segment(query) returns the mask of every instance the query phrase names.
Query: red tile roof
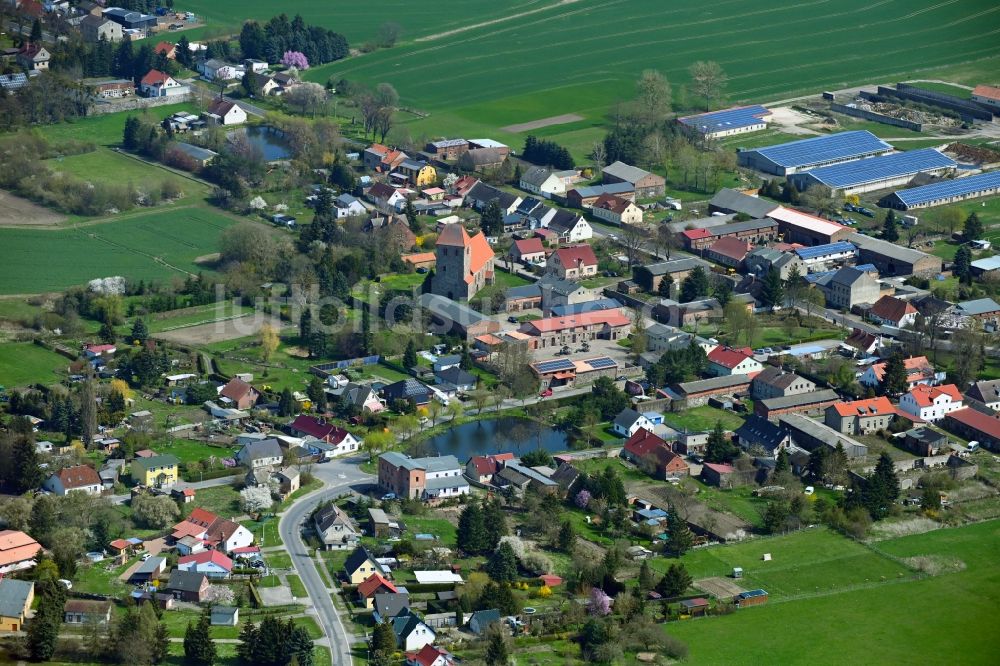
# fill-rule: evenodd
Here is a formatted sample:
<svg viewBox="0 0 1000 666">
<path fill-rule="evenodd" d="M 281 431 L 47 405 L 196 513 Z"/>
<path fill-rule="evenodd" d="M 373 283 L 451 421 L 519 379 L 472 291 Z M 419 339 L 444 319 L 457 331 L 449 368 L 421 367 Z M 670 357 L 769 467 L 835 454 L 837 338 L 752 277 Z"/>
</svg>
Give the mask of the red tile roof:
<svg viewBox="0 0 1000 666">
<path fill-rule="evenodd" d="M 168 57 L 168 58 L 172 56 L 169 54 L 175 53 L 176 49 L 176 45 L 170 42 L 162 41 L 157 44 L 154 48 L 154 53 L 158 54 L 162 54 Z"/>
<path fill-rule="evenodd" d="M 396 593 L 397 589 L 393 584 L 378 573 L 374 573 L 357 586 L 357 591 L 360 596 L 364 598 L 368 598 L 372 596 L 377 592 L 384 588 L 392 593 Z"/>
<path fill-rule="evenodd" d="M 1000 419 L 988 415 L 968 407 L 950 413 L 946 417 L 997 440 L 1000 440 Z"/>
<path fill-rule="evenodd" d="M 249 394 L 254 391 L 253 387 L 248 383 L 238 378 L 233 378 L 221 390 L 220 395 L 233 401 L 238 402 Z"/>
<path fill-rule="evenodd" d="M 448 657 L 449 653 L 428 643 L 420 651 L 414 655 L 411 660 L 421 666 L 432 666 L 441 657 Z"/>
<path fill-rule="evenodd" d="M 539 578 L 543 584 L 549 587 L 554 587 L 563 584 L 563 578 L 557 575 L 553 574 L 543 574 L 539 576 Z"/>
<path fill-rule="evenodd" d="M 78 465 L 65 468 L 56 473 L 63 487 L 67 490 L 75 489 L 95 485 L 100 486 L 102 482 L 98 473 L 93 467 L 86 465 Z"/>
<path fill-rule="evenodd" d="M 897 413 L 896 408 L 887 397 L 879 397 L 875 398 L 838 403 L 833 406 L 839 415 L 843 417 L 860 416 L 871 416 Z"/>
<path fill-rule="evenodd" d="M 209 113 L 222 117 L 228 114 L 233 108 L 237 106 L 235 102 L 219 99 L 221 100 L 215 100 L 208 108 Z"/>
<path fill-rule="evenodd" d="M 708 251 L 731 259 L 735 261 L 742 261 L 749 252 L 753 249 L 753 245 L 748 242 L 732 237 L 723 237 L 713 243 L 708 249 Z"/>
<path fill-rule="evenodd" d="M 957 386 L 953 384 L 937 386 L 918 385 L 909 392 L 909 394 L 919 407 L 928 407 L 932 405 L 937 398 L 943 395 L 949 396 L 952 402 L 962 402 L 962 396 Z"/>
<path fill-rule="evenodd" d="M 720 346 L 712 350 L 707 357 L 709 361 L 717 365 L 730 369 L 734 369 L 748 358 L 752 358 L 752 350 L 748 348 L 735 349 L 730 347 Z"/>
<path fill-rule="evenodd" d="M 298 415 L 291 425 L 292 429 L 306 434 L 332 444 L 338 444 L 346 438 L 349 432 L 345 429 L 312 416 L 304 415 Z"/>
<path fill-rule="evenodd" d="M 883 320 L 890 321 L 898 323 L 905 315 L 918 313 L 916 309 L 911 303 L 887 295 L 881 297 L 870 309 L 870 313 Z"/>
<path fill-rule="evenodd" d="M 619 215 L 625 212 L 633 203 L 620 197 L 610 194 L 604 192 L 593 204 L 593 208 L 598 208 L 611 211 Z"/>
<path fill-rule="evenodd" d="M 171 77 L 167 74 L 158 70 L 152 69 L 141 80 L 141 85 L 162 85 Z"/>
<path fill-rule="evenodd" d="M 482 476 L 495 474 L 501 466 L 500 462 L 511 460 L 515 457 L 513 453 L 503 453 L 499 454 L 482 456 L 474 456 L 470 458 L 470 462 L 475 468 L 478 474 Z"/>
<path fill-rule="evenodd" d="M 682 233 L 685 237 L 691 240 L 697 240 L 706 238 L 710 238 L 712 236 L 711 232 L 707 229 L 696 229 L 684 230 Z"/>
<path fill-rule="evenodd" d="M 665 470 L 679 470 L 688 468 L 681 457 L 670 449 L 665 440 L 643 428 L 639 428 L 626 442 L 623 449 L 637 458 L 644 459 L 652 458 L 656 460 L 657 464 Z"/>
<path fill-rule="evenodd" d="M 587 326 L 604 325 L 615 328 L 630 325 L 632 321 L 618 309 L 605 310 L 586 312 L 564 317 L 553 317 L 526 322 L 524 326 L 526 331 L 533 329 L 538 334 L 550 332 L 556 332 L 568 329 Z"/>
<path fill-rule="evenodd" d="M 540 238 L 534 237 L 526 239 L 516 240 L 514 244 L 520 256 L 532 254 L 544 253 L 544 248 Z"/>
<path fill-rule="evenodd" d="M 918 356 L 909 358 L 904 360 L 904 368 L 908 371 L 907 382 L 913 382 L 919 380 L 928 374 L 933 375 L 933 367 L 925 356 Z M 884 373 L 887 362 L 873 364 L 871 368 L 877 380 L 880 381 L 884 378 Z"/>
<path fill-rule="evenodd" d="M 972 94 L 978 96 L 983 97 L 997 101 L 1000 101 L 1000 88 L 987 85 L 978 85 L 973 89 Z"/>
<path fill-rule="evenodd" d="M 471 251 L 471 258 L 469 264 L 469 271 L 464 277 L 465 282 L 469 283 L 474 281 L 474 276 L 482 270 L 495 256 L 483 233 L 478 233 L 474 236 L 470 236 L 462 224 L 457 223 L 448 225 L 443 229 L 436 242 L 437 246 L 469 247 Z"/>
<path fill-rule="evenodd" d="M 598 261 L 592 247 L 587 244 L 581 244 L 573 246 L 564 247 L 555 251 L 561 265 L 567 269 L 585 266 L 596 266 Z"/>
<path fill-rule="evenodd" d="M 219 516 L 209 511 L 202 508 L 195 508 L 185 521 L 199 524 L 205 527 L 209 526 L 214 522 L 219 519 Z"/>
<path fill-rule="evenodd" d="M 16 564 L 34 558 L 43 547 L 25 532 L 11 530 L 0 531 L 0 567 Z"/>
<path fill-rule="evenodd" d="M 734 472 L 736 470 L 733 466 L 726 464 L 709 463 L 705 463 L 702 467 L 707 468 L 720 474 L 726 474 Z"/>
<path fill-rule="evenodd" d="M 177 560 L 178 566 L 190 563 L 201 564 L 212 563 L 230 572 L 233 567 L 233 561 L 226 555 L 220 551 L 214 550 L 209 550 L 199 553 L 181 557 Z"/>
</svg>

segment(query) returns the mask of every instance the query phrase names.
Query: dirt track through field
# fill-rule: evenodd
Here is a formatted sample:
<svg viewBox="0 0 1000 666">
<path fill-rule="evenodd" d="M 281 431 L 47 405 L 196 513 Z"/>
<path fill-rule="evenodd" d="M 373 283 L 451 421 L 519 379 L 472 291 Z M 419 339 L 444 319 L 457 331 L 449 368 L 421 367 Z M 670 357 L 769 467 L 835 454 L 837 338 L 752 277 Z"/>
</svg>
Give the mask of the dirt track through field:
<svg viewBox="0 0 1000 666">
<path fill-rule="evenodd" d="M 64 220 L 65 216 L 61 215 L 28 200 L 0 189 L 0 227 L 26 227 L 55 226 Z"/>
<path fill-rule="evenodd" d="M 186 326 L 154 334 L 152 337 L 185 345 L 211 344 L 249 336 L 257 334 L 262 326 L 268 319 L 262 316 L 246 315 L 245 316 L 229 318 L 191 326 Z M 275 320 L 269 321 L 275 329 L 280 331 L 282 327 L 282 322 Z"/>
<path fill-rule="evenodd" d="M 564 115 L 554 116 L 524 123 L 511 125 L 501 128 L 504 131 L 514 133 L 529 131 L 538 129 L 549 126 L 569 123 L 579 121 L 585 119 L 581 116 L 576 114 L 562 114 Z"/>
<path fill-rule="evenodd" d="M 521 12 L 507 16 L 462 27 L 422 37 L 415 40 L 417 42 L 432 41 L 464 32 L 474 29 L 500 23 L 545 11 L 557 7 L 576 3 L 580 0 L 562 0 L 554 4 Z"/>
</svg>

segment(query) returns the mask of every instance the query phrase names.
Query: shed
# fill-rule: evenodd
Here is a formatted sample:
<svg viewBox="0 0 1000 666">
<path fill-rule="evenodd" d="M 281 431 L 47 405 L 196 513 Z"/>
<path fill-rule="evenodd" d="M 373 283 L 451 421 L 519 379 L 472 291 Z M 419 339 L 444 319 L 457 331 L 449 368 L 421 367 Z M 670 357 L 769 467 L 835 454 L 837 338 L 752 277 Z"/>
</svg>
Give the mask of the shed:
<svg viewBox="0 0 1000 666">
<path fill-rule="evenodd" d="M 216 606 L 212 608 L 210 622 L 214 626 L 229 626 L 233 627 L 237 626 L 238 622 L 239 609 L 237 607 L 221 606 Z"/>
<path fill-rule="evenodd" d="M 689 615 L 693 616 L 706 615 L 709 608 L 709 601 L 701 597 L 682 600 L 680 604 L 682 611 Z"/>
</svg>

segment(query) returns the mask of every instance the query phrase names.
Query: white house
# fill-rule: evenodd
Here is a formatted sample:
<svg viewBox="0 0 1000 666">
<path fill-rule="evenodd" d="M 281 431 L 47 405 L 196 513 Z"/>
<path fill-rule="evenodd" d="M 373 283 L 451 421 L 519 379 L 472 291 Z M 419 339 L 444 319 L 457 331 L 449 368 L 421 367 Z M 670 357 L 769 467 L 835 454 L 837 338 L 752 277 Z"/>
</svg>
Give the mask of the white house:
<svg viewBox="0 0 1000 666">
<path fill-rule="evenodd" d="M 557 233 L 561 242 L 572 243 L 582 242 L 593 238 L 593 230 L 590 224 L 579 214 L 563 209 L 559 209 L 546 226 L 549 230 Z"/>
<path fill-rule="evenodd" d="M 270 438 L 247 443 L 236 454 L 236 459 L 241 465 L 253 469 L 264 467 L 280 465 L 283 461 L 284 455 L 277 439 Z"/>
<path fill-rule="evenodd" d="M 290 425 L 290 429 L 295 433 L 301 436 L 314 438 L 332 447 L 332 451 L 326 457 L 334 456 L 357 452 L 361 444 L 361 440 L 346 430 L 322 419 L 306 415 L 299 415 Z"/>
<path fill-rule="evenodd" d="M 205 574 L 209 579 L 223 579 L 229 576 L 233 567 L 233 562 L 229 557 L 219 550 L 212 550 L 180 557 L 177 562 L 177 570 L 186 571 L 192 571 Z"/>
<path fill-rule="evenodd" d="M 189 91 L 188 86 L 182 84 L 163 72 L 156 70 L 150 70 L 141 80 L 139 89 L 141 94 L 147 97 L 166 97 L 186 95 Z"/>
<path fill-rule="evenodd" d="M 519 184 L 522 189 L 550 200 L 554 195 L 562 195 L 566 193 L 567 184 L 573 182 L 578 176 L 577 172 L 573 170 L 554 172 L 543 167 L 533 166 L 522 174 Z"/>
<path fill-rule="evenodd" d="M 901 410 L 926 422 L 933 422 L 943 419 L 946 414 L 963 408 L 963 397 L 955 384 L 949 384 L 941 386 L 934 386 L 918 385 L 900 398 L 899 406 Z"/>
<path fill-rule="evenodd" d="M 224 125 L 236 125 L 245 123 L 247 120 L 247 113 L 235 102 L 220 99 L 213 102 L 208 108 L 206 114 L 209 119 L 217 124 Z"/>
<path fill-rule="evenodd" d="M 48 477 L 43 484 L 43 488 L 56 495 L 64 496 L 72 492 L 81 492 L 91 495 L 98 495 L 102 493 L 103 485 L 99 475 L 95 469 L 88 465 L 76 465 L 62 469 Z"/>
<path fill-rule="evenodd" d="M 367 210 L 361 201 L 351 195 L 345 193 L 338 196 L 334 201 L 335 212 L 337 219 L 364 215 Z"/>
<path fill-rule="evenodd" d="M 245 71 L 242 66 L 229 63 L 216 59 L 208 59 L 203 62 L 198 64 L 198 70 L 207 80 L 221 80 L 225 81 L 243 78 Z"/>
<path fill-rule="evenodd" d="M 653 433 L 655 424 L 646 416 L 630 408 L 627 408 L 618 414 L 615 419 L 613 425 L 614 432 L 624 437 L 630 437 L 641 428 Z"/>
<path fill-rule="evenodd" d="M 912 327 L 916 320 L 918 310 L 910 303 L 894 297 L 886 295 L 882 297 L 872 305 L 869 311 L 869 316 L 874 322 L 900 328 Z"/>
<path fill-rule="evenodd" d="M 426 645 L 434 644 L 436 636 L 434 630 L 429 626 L 417 615 L 407 608 L 403 610 L 391 621 L 399 649 L 408 652 L 415 652 L 420 650 Z"/>
<path fill-rule="evenodd" d="M 935 386 L 945 379 L 946 373 L 937 371 L 925 356 L 920 356 L 904 359 L 904 365 L 907 375 L 907 390 L 919 385 Z M 861 385 L 877 389 L 883 379 L 887 362 L 881 362 L 872 365 L 864 371 L 858 380 Z"/>
<path fill-rule="evenodd" d="M 749 349 L 735 349 L 730 347 L 722 346 L 714 349 L 708 353 L 709 371 L 718 376 L 745 375 L 755 374 L 763 370 L 763 365 L 753 358 L 752 353 Z"/>
<path fill-rule="evenodd" d="M 324 508 L 318 510 L 313 517 L 315 529 L 327 550 L 333 550 L 354 549 L 360 541 L 360 535 L 355 528 L 353 522 L 342 509 L 332 504 Z"/>
<path fill-rule="evenodd" d="M 644 221 L 644 211 L 633 202 L 613 195 L 602 194 L 592 206 L 592 213 L 595 217 L 615 225 L 640 224 Z"/>
</svg>

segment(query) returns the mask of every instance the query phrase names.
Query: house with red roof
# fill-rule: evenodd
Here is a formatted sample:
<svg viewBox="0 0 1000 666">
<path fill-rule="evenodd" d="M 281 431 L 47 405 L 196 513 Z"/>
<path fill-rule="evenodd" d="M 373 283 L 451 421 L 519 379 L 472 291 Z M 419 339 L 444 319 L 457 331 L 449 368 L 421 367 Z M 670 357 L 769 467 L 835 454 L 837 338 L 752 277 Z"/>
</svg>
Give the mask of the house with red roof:
<svg viewBox="0 0 1000 666">
<path fill-rule="evenodd" d="M 907 373 L 907 386 L 908 390 L 918 385 L 934 386 L 941 383 L 946 376 L 944 372 L 936 371 L 925 355 L 904 359 L 904 367 Z M 881 383 L 883 379 L 887 362 L 881 362 L 872 365 L 864 371 L 858 380 L 864 387 L 877 388 Z"/>
<path fill-rule="evenodd" d="M 89 359 L 104 357 L 113 355 L 116 351 L 116 346 L 113 344 L 85 344 L 83 350 L 85 356 Z"/>
<path fill-rule="evenodd" d="M 618 308 L 590 311 L 560 317 L 552 317 L 529 321 L 522 324 L 518 332 L 528 336 L 527 342 L 530 348 L 535 349 L 586 342 L 594 339 L 617 340 L 627 336 L 632 326 L 633 321 Z"/>
<path fill-rule="evenodd" d="M 48 70 L 51 57 L 49 52 L 40 44 L 26 42 L 18 51 L 15 57 L 16 63 L 21 67 L 28 71 L 44 71 Z"/>
<path fill-rule="evenodd" d="M 43 484 L 43 488 L 58 496 L 64 496 L 72 492 L 81 492 L 91 495 L 97 495 L 101 494 L 103 486 L 100 476 L 92 466 L 86 465 L 75 465 L 61 469 L 48 477 Z"/>
<path fill-rule="evenodd" d="M 913 387 L 909 392 L 901 396 L 898 409 L 925 422 L 933 422 L 941 420 L 948 414 L 963 408 L 963 397 L 957 386 L 953 384 L 937 386 L 918 385 Z"/>
<path fill-rule="evenodd" d="M 358 602 L 366 608 L 374 608 L 374 603 L 375 595 L 381 593 L 397 593 L 398 591 L 395 585 L 380 574 L 376 572 L 371 575 L 365 580 L 357 586 L 357 590 Z"/>
<path fill-rule="evenodd" d="M 644 212 L 632 201 L 609 193 L 605 193 L 600 195 L 592 205 L 592 214 L 600 219 L 616 225 L 641 224 L 644 219 Z"/>
<path fill-rule="evenodd" d="M 732 486 L 732 480 L 733 476 L 736 471 L 732 465 L 716 463 L 705 463 L 702 467 L 701 477 L 704 482 L 708 484 L 723 488 Z"/>
<path fill-rule="evenodd" d="M 234 521 L 224 518 L 199 507 L 192 510 L 191 514 L 184 520 L 178 523 L 172 528 L 171 539 L 175 543 L 186 537 L 191 536 L 202 541 L 206 547 L 228 553 L 240 548 L 252 545 L 254 538 L 252 533 L 244 526 Z"/>
<path fill-rule="evenodd" d="M 479 291 L 493 282 L 494 274 L 495 255 L 486 238 L 485 234 L 481 232 L 471 236 L 461 222 L 445 226 L 436 242 L 436 272 L 432 281 L 432 293 L 454 300 L 469 300 Z"/>
<path fill-rule="evenodd" d="M 330 455 L 336 456 L 357 451 L 361 444 L 360 440 L 344 428 L 328 423 L 325 419 L 307 415 L 299 415 L 290 425 L 290 429 L 296 434 L 303 437 L 312 437 L 331 445 L 335 448 Z"/>
<path fill-rule="evenodd" d="M 30 568 L 35 565 L 35 558 L 42 549 L 41 545 L 30 536 L 22 531 L 10 530 L 2 530 L 0 534 L 0 574 Z"/>
<path fill-rule="evenodd" d="M 596 275 L 598 270 L 598 261 L 592 247 L 586 243 L 556 249 L 549 257 L 546 263 L 547 272 L 557 274 L 561 279 L 580 279 Z"/>
<path fill-rule="evenodd" d="M 454 662 L 453 656 L 443 648 L 439 648 L 431 644 L 426 644 L 419 652 L 406 654 L 406 666 L 452 666 Z"/>
<path fill-rule="evenodd" d="M 697 229 L 689 229 L 685 230 L 680 233 L 681 240 L 686 250 L 695 251 L 705 249 L 715 241 L 715 236 L 707 228 L 699 228 Z"/>
<path fill-rule="evenodd" d="M 644 428 L 640 428 L 627 440 L 620 454 L 622 458 L 628 460 L 655 478 L 660 479 L 685 475 L 689 475 L 689 468 L 680 455 L 672 451 L 666 441 Z"/>
<path fill-rule="evenodd" d="M 898 413 L 897 409 L 886 396 L 873 398 L 837 403 L 826 408 L 824 415 L 824 423 L 839 432 L 847 434 L 868 434 L 880 431 L 887 430 Z"/>
<path fill-rule="evenodd" d="M 717 263 L 728 267 L 737 268 L 741 266 L 748 253 L 753 249 L 753 245 L 746 241 L 733 237 L 722 237 L 717 240 L 708 247 L 705 251 L 705 258 Z"/>
<path fill-rule="evenodd" d="M 154 53 L 158 55 L 162 55 L 166 58 L 171 60 L 176 59 L 176 44 L 165 41 L 160 41 L 154 48 Z"/>
<path fill-rule="evenodd" d="M 540 238 L 536 237 L 531 238 L 515 240 L 510 251 L 511 255 L 515 260 L 528 265 L 540 265 L 545 263 L 546 259 L 545 249 Z"/>
<path fill-rule="evenodd" d="M 210 579 L 223 579 L 229 577 L 234 565 L 232 559 L 222 552 L 217 550 L 209 550 L 198 553 L 180 557 L 177 562 L 177 570 L 195 572 L 204 574 Z"/>
<path fill-rule="evenodd" d="M 466 464 L 465 473 L 466 477 L 484 484 L 492 482 L 493 477 L 499 470 L 503 468 L 505 462 L 516 459 L 513 453 L 508 452 L 498 454 L 479 456 L 472 456 Z"/>
<path fill-rule="evenodd" d="M 188 93 L 188 87 L 180 83 L 169 75 L 161 71 L 152 69 L 140 80 L 139 93 L 146 97 L 165 97 L 185 95 Z"/>
<path fill-rule="evenodd" d="M 232 378 L 219 392 L 220 397 L 226 402 L 237 409 L 244 410 L 252 408 L 256 403 L 260 397 L 260 393 L 255 388 L 245 381 L 239 378 Z"/>
<path fill-rule="evenodd" d="M 712 350 L 707 356 L 709 364 L 708 370 L 717 376 L 745 375 L 752 376 L 763 370 L 763 364 L 753 358 L 753 354 L 751 348 L 734 348 L 726 346 L 719 346 Z"/>
<path fill-rule="evenodd" d="M 885 294 L 869 308 L 869 317 L 874 322 L 900 328 L 909 327 L 915 322 L 918 311 L 911 303 Z"/>
<path fill-rule="evenodd" d="M 1000 451 L 1000 417 L 988 415 L 970 407 L 966 407 L 952 412 L 946 415 L 943 422 L 945 428 L 971 441 L 977 441 L 982 446 L 994 452 Z"/>
</svg>

